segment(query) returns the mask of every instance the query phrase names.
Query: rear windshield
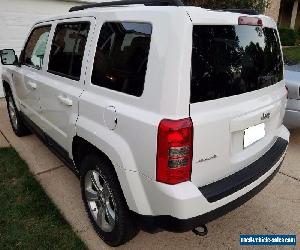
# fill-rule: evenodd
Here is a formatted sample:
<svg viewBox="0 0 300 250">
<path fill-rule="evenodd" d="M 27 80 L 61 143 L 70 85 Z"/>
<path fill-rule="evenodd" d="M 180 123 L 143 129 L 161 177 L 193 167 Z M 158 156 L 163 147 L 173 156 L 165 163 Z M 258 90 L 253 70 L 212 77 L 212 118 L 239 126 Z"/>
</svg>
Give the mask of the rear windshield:
<svg viewBox="0 0 300 250">
<path fill-rule="evenodd" d="M 193 29 L 192 71 L 191 78 L 191 103 L 206 101 L 240 94 L 260 89 L 275 84 L 283 79 L 283 62 L 277 33 L 275 29 L 256 26 L 236 25 L 222 25 L 218 26 L 204 25 L 195 25 Z"/>
</svg>

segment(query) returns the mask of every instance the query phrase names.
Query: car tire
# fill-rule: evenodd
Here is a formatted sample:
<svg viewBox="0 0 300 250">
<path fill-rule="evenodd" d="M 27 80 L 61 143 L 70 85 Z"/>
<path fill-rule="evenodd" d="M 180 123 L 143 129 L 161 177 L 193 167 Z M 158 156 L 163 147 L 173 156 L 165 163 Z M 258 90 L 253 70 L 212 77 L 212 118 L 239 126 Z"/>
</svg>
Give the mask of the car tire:
<svg viewBox="0 0 300 250">
<path fill-rule="evenodd" d="M 110 161 L 95 154 L 88 155 L 82 160 L 80 168 L 80 178 L 82 197 L 89 218 L 95 230 L 101 239 L 107 244 L 114 247 L 121 245 L 132 239 L 138 232 L 138 228 L 130 213 L 122 191 L 116 174 Z"/>
<path fill-rule="evenodd" d="M 11 125 L 12 128 L 15 134 L 19 137 L 21 137 L 30 134 L 30 132 L 26 126 L 25 125 L 20 114 L 20 113 L 17 108 L 11 90 L 7 90 L 6 93 L 6 97 L 5 95 L 7 105 L 7 109 Z"/>
</svg>

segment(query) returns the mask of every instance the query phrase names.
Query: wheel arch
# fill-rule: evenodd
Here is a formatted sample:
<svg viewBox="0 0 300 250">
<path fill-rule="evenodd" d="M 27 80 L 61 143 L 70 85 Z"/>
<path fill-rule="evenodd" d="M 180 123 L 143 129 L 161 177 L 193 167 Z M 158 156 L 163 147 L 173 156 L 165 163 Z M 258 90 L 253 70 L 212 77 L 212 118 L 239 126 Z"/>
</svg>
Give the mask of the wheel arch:
<svg viewBox="0 0 300 250">
<path fill-rule="evenodd" d="M 6 92 L 10 90 L 11 92 L 11 88 L 9 84 L 6 80 L 1 81 L 3 82 L 4 95 L 5 94 L 6 96 Z"/>
<path fill-rule="evenodd" d="M 20 107 L 19 103 L 15 89 L 13 85 L 13 80 L 11 76 L 10 77 L 8 73 L 4 73 L 3 75 L 2 73 L 2 82 L 5 96 L 6 96 L 6 92 L 10 90 L 14 99 L 17 108 L 20 112 Z"/>
<path fill-rule="evenodd" d="M 113 167 L 113 165 L 109 157 L 102 151 L 90 142 L 81 137 L 77 135 L 73 138 L 72 145 L 72 152 L 73 160 L 75 164 L 77 169 L 80 171 L 80 165 L 81 161 L 84 157 L 85 156 L 90 153 L 95 153 L 109 161 L 112 165 Z"/>
<path fill-rule="evenodd" d="M 150 207 L 148 205 L 148 201 L 141 201 L 145 198 L 144 194 L 141 199 L 140 193 L 144 188 L 139 185 L 143 185 L 142 184 L 139 173 L 134 172 L 125 170 L 124 168 L 118 165 L 119 160 L 121 156 L 120 155 L 116 156 L 117 152 L 112 156 L 112 152 L 109 153 L 104 149 L 98 145 L 96 146 L 93 142 L 89 141 L 78 135 L 73 138 L 72 145 L 72 154 L 73 160 L 80 173 L 80 163 L 84 156 L 90 153 L 95 153 L 109 161 L 115 172 L 126 202 L 130 210 L 137 212 L 145 211 L 145 205 L 149 211 Z"/>
</svg>

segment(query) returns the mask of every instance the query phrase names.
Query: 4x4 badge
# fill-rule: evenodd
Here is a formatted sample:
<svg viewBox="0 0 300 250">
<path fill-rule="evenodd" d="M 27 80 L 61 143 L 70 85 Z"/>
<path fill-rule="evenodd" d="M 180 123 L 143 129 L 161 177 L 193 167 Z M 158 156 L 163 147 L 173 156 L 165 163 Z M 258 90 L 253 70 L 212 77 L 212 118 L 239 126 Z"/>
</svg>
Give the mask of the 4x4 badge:
<svg viewBox="0 0 300 250">
<path fill-rule="evenodd" d="M 197 163 L 201 163 L 207 161 L 217 158 L 217 156 L 215 153 L 214 155 L 209 157 L 203 158 L 197 161 Z"/>
</svg>

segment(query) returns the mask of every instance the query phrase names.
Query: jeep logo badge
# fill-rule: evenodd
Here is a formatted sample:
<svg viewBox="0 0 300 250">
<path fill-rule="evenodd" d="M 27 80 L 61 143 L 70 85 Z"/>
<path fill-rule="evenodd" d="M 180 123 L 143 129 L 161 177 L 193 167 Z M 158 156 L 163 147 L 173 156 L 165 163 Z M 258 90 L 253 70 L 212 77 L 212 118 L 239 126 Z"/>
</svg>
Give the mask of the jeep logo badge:
<svg viewBox="0 0 300 250">
<path fill-rule="evenodd" d="M 262 121 L 270 118 L 270 112 L 266 113 L 263 113 L 263 114 L 261 118 Z"/>
</svg>

